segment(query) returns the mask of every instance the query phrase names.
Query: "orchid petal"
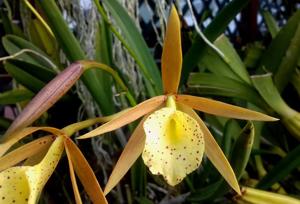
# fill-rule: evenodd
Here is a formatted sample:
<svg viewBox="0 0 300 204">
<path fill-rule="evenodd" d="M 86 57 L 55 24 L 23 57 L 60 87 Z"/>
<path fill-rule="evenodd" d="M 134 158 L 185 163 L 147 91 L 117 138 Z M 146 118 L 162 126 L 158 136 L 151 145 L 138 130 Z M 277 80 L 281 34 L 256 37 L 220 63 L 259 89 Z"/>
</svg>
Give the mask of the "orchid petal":
<svg viewBox="0 0 300 204">
<path fill-rule="evenodd" d="M 40 138 L 33 141 L 29 143 L 24 145 L 0 158 L 0 171 L 1 171 L 17 164 L 22 161 L 43 150 L 49 148 L 52 142 L 54 141 L 55 137 L 53 136 L 47 136 Z"/>
<path fill-rule="evenodd" d="M 8 169 L 0 173 L 0 195 L 1 203 L 35 204 L 37 201 L 44 186 L 52 174 L 55 168 L 59 161 L 63 151 L 63 137 L 57 137 L 51 146 L 49 150 L 43 160 L 38 164 L 34 166 L 13 167 Z"/>
<path fill-rule="evenodd" d="M 79 191 L 77 183 L 75 174 L 74 169 L 71 158 L 71 155 L 68 148 L 66 148 L 66 152 L 68 160 L 70 176 L 73 190 L 76 204 L 82 204 L 82 202 Z"/>
<path fill-rule="evenodd" d="M 77 138 L 78 139 L 84 139 L 97 136 L 114 130 L 119 128 L 127 124 L 136 120 L 146 114 L 154 110 L 158 107 L 164 102 L 166 97 L 164 96 L 156 96 L 139 104 L 120 115 L 119 117 L 115 118 L 101 126 L 90 132 Z"/>
<path fill-rule="evenodd" d="M 144 148 L 145 142 L 145 136 L 143 127 L 143 123 L 146 118 L 144 116 L 144 118 L 139 124 L 134 131 L 125 147 L 114 168 L 113 171 L 110 176 L 105 188 L 104 193 L 105 195 L 109 193 L 118 183 L 124 176 L 130 168 L 142 153 Z"/>
<path fill-rule="evenodd" d="M 60 130 L 55 128 L 49 127 L 27 127 L 29 128 L 25 128 L 17 132 L 12 133 L 9 138 L 2 143 L 0 145 L 0 158 L 9 148 L 20 140 L 27 136 L 28 136 L 34 132 L 41 130 L 52 133 L 52 134 L 57 136 L 60 135 L 65 134 Z"/>
<path fill-rule="evenodd" d="M 76 174 L 81 182 L 85 190 L 94 204 L 107 204 L 107 201 L 104 195 L 95 175 L 87 160 L 85 158 L 78 147 L 74 143 L 71 139 L 67 138 L 65 141 L 65 146 L 68 152 L 75 170 Z"/>
<path fill-rule="evenodd" d="M 181 103 L 186 105 L 194 109 L 205 112 L 206 113 L 217 115 L 225 117 L 248 120 L 267 121 L 277 121 L 278 119 L 269 116 L 258 112 L 225 103 L 210 99 L 188 95 L 178 95 L 176 98 L 178 103 Z"/>
<path fill-rule="evenodd" d="M 148 117 L 144 123 L 144 128 L 146 136 L 145 147 L 142 156 L 145 163 L 153 174 L 163 175 L 168 184 L 173 186 L 182 181 L 186 176 L 188 174 L 198 168 L 201 162 L 204 150 L 204 141 L 203 134 L 196 120 L 184 113 L 173 108 L 166 107 L 154 112 Z"/>
<path fill-rule="evenodd" d="M 223 152 L 205 124 L 200 118 L 197 113 L 190 108 L 184 105 L 180 104 L 178 104 L 178 109 L 186 113 L 196 120 L 200 126 L 200 127 L 204 134 L 205 146 L 205 153 L 209 159 L 223 177 L 232 188 L 239 194 L 241 194 L 238 182 L 231 166 Z"/>
<path fill-rule="evenodd" d="M 170 15 L 168 20 L 164 42 L 161 62 L 162 66 L 162 79 L 164 87 L 164 93 L 167 94 L 173 93 L 173 94 L 177 93 L 179 83 L 181 74 L 182 62 L 181 39 L 180 20 L 175 7 L 172 6 Z"/>
</svg>

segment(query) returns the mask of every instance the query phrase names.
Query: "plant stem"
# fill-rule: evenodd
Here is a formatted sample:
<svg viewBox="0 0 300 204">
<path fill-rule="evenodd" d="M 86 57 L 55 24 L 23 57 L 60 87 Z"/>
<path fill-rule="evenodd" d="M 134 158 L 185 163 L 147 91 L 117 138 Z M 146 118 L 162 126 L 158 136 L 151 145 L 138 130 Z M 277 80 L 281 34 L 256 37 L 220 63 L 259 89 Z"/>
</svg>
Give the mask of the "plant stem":
<svg viewBox="0 0 300 204">
<path fill-rule="evenodd" d="M 98 68 L 107 72 L 111 74 L 112 76 L 123 90 L 126 92 L 126 96 L 131 106 L 135 106 L 137 104 L 134 98 L 128 90 L 128 89 L 116 71 L 110 67 L 104 64 L 98 62 L 92 61 L 91 61 L 82 60 L 78 62 L 83 65 L 83 67 L 84 71 L 93 68 Z"/>
</svg>

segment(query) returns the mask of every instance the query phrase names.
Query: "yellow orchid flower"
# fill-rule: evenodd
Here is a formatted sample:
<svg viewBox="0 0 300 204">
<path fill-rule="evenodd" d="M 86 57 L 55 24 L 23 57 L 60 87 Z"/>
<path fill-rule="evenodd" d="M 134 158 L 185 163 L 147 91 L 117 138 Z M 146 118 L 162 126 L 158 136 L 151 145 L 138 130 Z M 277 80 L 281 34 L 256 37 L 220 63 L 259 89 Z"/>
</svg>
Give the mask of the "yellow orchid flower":
<svg viewBox="0 0 300 204">
<path fill-rule="evenodd" d="M 0 145 L 0 152 L 3 154 L 18 141 L 31 134 L 40 130 L 52 133 L 52 135 L 39 138 L 20 147 L 0 157 L 0 203 L 7 204 L 15 203 L 20 204 L 26 203 L 31 204 L 37 203 L 42 190 L 55 169 L 62 155 L 64 150 L 66 150 L 69 164 L 70 173 L 76 204 L 80 204 L 82 203 L 75 177 L 75 172 L 93 203 L 102 204 L 106 204 L 107 202 L 99 184 L 93 171 L 79 149 L 69 137 L 71 135 L 78 130 L 91 125 L 97 122 L 107 122 L 113 116 L 109 117 L 91 119 L 73 124 L 66 127 L 61 130 L 50 127 L 31 127 L 23 129 L 10 135 L 10 139 Z M 23 161 L 26 160 L 23 166 L 14 166 Z M 44 154 L 46 150 L 46 154 L 39 162 L 39 156 Z M 33 162 L 33 166 L 29 164 Z"/>
<path fill-rule="evenodd" d="M 112 173 L 104 191 L 105 195 L 118 183 L 138 157 L 142 154 L 143 160 L 153 174 L 162 175 L 169 185 L 174 186 L 180 182 L 190 173 L 200 166 L 204 152 L 213 164 L 232 188 L 240 195 L 240 189 L 234 173 L 229 163 L 215 140 L 203 122 L 193 109 L 212 114 L 240 119 L 252 120 L 273 121 L 277 119 L 254 111 L 206 98 L 177 94 L 181 73 L 182 60 L 181 45 L 180 22 L 177 12 L 174 6 L 173 6 L 169 17 L 163 49 L 162 58 L 162 77 L 164 89 L 164 95 L 151 98 L 137 105 L 118 117 L 88 133 L 78 138 L 81 139 L 93 137 L 119 128 L 145 115 L 145 116 L 135 130 L 129 140 Z"/>
</svg>

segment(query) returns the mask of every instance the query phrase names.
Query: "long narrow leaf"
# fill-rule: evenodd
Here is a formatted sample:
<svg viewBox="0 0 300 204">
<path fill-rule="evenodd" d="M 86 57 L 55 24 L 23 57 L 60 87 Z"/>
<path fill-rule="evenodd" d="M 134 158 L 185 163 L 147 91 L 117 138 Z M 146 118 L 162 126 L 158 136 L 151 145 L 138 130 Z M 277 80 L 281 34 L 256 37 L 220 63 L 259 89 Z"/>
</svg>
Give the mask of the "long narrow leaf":
<svg viewBox="0 0 300 204">
<path fill-rule="evenodd" d="M 129 16 L 127 12 L 118 1 L 114 0 L 104 0 L 103 3 L 104 3 L 116 22 L 117 26 L 121 29 L 123 35 L 128 45 L 134 53 L 134 57 L 141 69 L 146 81 L 150 80 L 151 86 L 155 91 L 156 95 L 161 94 L 162 92 L 162 84 L 160 74 L 153 57 L 151 55 L 149 49 L 131 17 Z"/>
<path fill-rule="evenodd" d="M 222 34 L 225 30 L 231 20 L 236 17 L 237 13 L 239 13 L 241 10 L 243 8 L 248 4 L 249 0 L 234 0 L 227 4 L 228 5 L 224 7 L 203 32 L 206 37 L 212 42 L 216 40 L 218 36 Z M 203 56 L 203 55 L 207 50 L 208 46 L 205 43 L 200 37 L 201 36 L 197 36 L 192 46 L 188 51 L 184 57 L 183 62 L 183 70 L 181 82 L 185 82 L 187 79 L 189 74 L 198 63 Z"/>
<path fill-rule="evenodd" d="M 96 60 L 107 65 L 111 67 L 113 67 L 112 55 L 112 44 L 111 33 L 109 32 L 108 25 L 102 19 L 99 23 L 96 38 L 95 51 L 96 49 L 95 58 Z M 101 110 L 104 115 L 108 115 L 112 114 L 116 111 L 113 105 L 112 107 L 113 101 L 112 83 L 113 84 L 112 78 L 109 74 L 102 70 L 97 71 L 97 77 L 98 77 L 102 84 L 102 86 L 98 87 L 98 91 L 103 93 L 105 93 L 98 96 L 102 98 L 101 100 L 102 101 L 102 108 Z"/>
<path fill-rule="evenodd" d="M 224 96 L 229 97 L 233 97 L 241 99 L 252 103 L 257 105 L 262 108 L 267 109 L 266 104 L 260 96 L 255 90 L 254 88 L 248 85 L 227 77 L 217 75 L 208 73 L 192 73 L 188 80 L 188 88 L 189 92 L 194 94 Z"/>
<path fill-rule="evenodd" d="M 46 84 L 46 83 L 39 79 L 35 77 L 23 70 L 19 67 L 9 62 L 4 63 L 4 67 L 8 74 L 17 81 L 17 82 L 25 87 L 31 91 L 35 93 L 38 93 Z"/>
<path fill-rule="evenodd" d="M 260 71 L 267 70 L 275 74 L 277 70 L 282 60 L 282 59 L 286 54 L 287 49 L 290 45 L 292 39 L 299 24 L 300 15 L 300 11 L 298 10 L 289 20 L 287 23 L 280 31 L 272 41 L 268 48 L 263 54 L 260 61 L 259 65 Z"/>
<path fill-rule="evenodd" d="M 291 79 L 295 72 L 299 58 L 300 58 L 300 21 L 296 30 L 288 48 L 284 57 L 283 57 L 278 69 L 275 74 L 274 79 L 275 84 L 279 91 L 282 91 L 286 86 Z"/>
<path fill-rule="evenodd" d="M 72 62 L 85 59 L 85 55 L 79 44 L 79 43 L 69 28 L 57 6 L 54 0 L 40 0 L 36 1 L 41 5 L 42 10 L 45 15 L 50 26 L 57 40 L 59 45 L 62 49 L 66 55 L 68 59 Z M 87 71 L 83 74 L 82 79 L 84 83 L 87 87 L 93 97 L 101 109 L 106 106 L 106 101 L 102 101 L 103 96 L 106 93 L 100 92 L 98 88 L 102 86 L 102 83 L 98 77 L 97 72 L 98 74 L 99 70 L 93 69 Z"/>
<path fill-rule="evenodd" d="M 279 161 L 279 163 L 270 170 L 265 177 L 262 178 L 259 182 L 256 187 L 262 189 L 267 189 L 277 182 L 285 178 L 289 175 L 291 171 L 300 166 L 300 156 L 299 158 L 300 152 L 300 145 L 298 145 L 298 146 L 287 154 L 283 159 Z"/>
<path fill-rule="evenodd" d="M 16 104 L 16 103 L 31 99 L 33 97 L 33 93 L 30 91 L 26 89 L 15 89 L 1 93 L 0 94 L 0 104 L 3 105 L 12 104 Z"/>
<path fill-rule="evenodd" d="M 12 55 L 24 49 L 29 49 L 34 51 L 38 53 L 44 57 L 45 58 L 47 58 L 47 55 L 40 49 L 34 45 L 30 42 L 19 37 L 14 35 L 7 35 L 2 38 L 2 43 L 6 51 L 11 55 Z M 15 58 L 22 60 L 21 59 L 27 62 L 32 63 L 37 65 L 46 66 L 46 67 L 50 65 L 46 61 L 46 60 L 31 53 L 24 53 L 20 55 Z"/>
<path fill-rule="evenodd" d="M 269 11 L 266 10 L 262 12 L 265 22 L 272 37 L 273 38 L 275 38 L 278 33 L 280 29 L 275 19 Z"/>
</svg>

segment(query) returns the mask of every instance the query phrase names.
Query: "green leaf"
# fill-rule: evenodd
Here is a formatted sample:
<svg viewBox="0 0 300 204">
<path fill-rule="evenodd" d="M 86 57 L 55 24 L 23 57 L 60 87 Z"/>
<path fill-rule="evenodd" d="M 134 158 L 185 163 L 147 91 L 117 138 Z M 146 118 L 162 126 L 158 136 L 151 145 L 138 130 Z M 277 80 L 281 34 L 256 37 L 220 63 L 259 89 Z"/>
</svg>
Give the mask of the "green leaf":
<svg viewBox="0 0 300 204">
<path fill-rule="evenodd" d="M 121 30 L 123 36 L 128 46 L 132 51 L 134 55 L 133 57 L 136 61 L 140 68 L 143 74 L 146 83 L 150 81 L 150 87 L 148 84 L 147 89 L 151 88 L 154 89 L 156 94 L 162 94 L 162 83 L 160 74 L 153 57 L 152 56 L 147 45 L 142 36 L 140 32 L 137 28 L 134 21 L 132 19 L 128 14 L 128 13 L 117 0 L 104 0 L 103 2 L 110 13 L 113 17 L 117 25 Z"/>
<path fill-rule="evenodd" d="M 4 63 L 4 67 L 9 74 L 11 76 L 19 83 L 21 84 L 28 89 L 35 93 L 39 92 L 46 84 L 46 83 L 28 73 L 21 68 L 9 62 Z"/>
<path fill-rule="evenodd" d="M 279 161 L 279 163 L 270 170 L 265 177 L 263 177 L 257 185 L 256 187 L 260 189 L 267 189 L 277 182 L 280 181 L 288 176 L 291 172 L 291 171 L 300 166 L 300 156 L 299 158 L 300 152 L 300 145 L 298 145 L 295 149 L 289 152 L 286 157 Z"/>
<path fill-rule="evenodd" d="M 213 74 L 225 76 L 236 80 L 242 82 L 246 83 L 251 84 L 249 75 L 244 64 L 228 39 L 225 35 L 221 35 L 214 43 L 214 44 L 224 55 L 224 57 L 221 57 L 216 51 L 211 48 L 208 48 L 207 52 L 205 53 L 200 61 L 200 63 L 204 64 L 206 68 L 210 70 Z"/>
<path fill-rule="evenodd" d="M 4 30 L 6 34 L 13 34 L 13 30 L 12 23 L 8 16 L 6 12 L 2 7 L 0 10 L 0 15 L 2 22 L 1 22 L 3 25 Z"/>
<path fill-rule="evenodd" d="M 56 73 L 52 70 L 46 67 L 34 64 L 29 63 L 24 61 L 12 59 L 10 59 L 5 62 L 10 62 L 8 63 L 12 64 L 26 72 L 36 78 L 46 83 L 53 79 L 56 75 Z"/>
<path fill-rule="evenodd" d="M 295 72 L 299 58 L 300 58 L 300 22 L 299 20 L 298 26 L 296 30 L 288 48 L 284 57 L 283 57 L 281 62 L 274 76 L 274 81 L 277 88 L 281 91 L 283 90 L 291 79 Z"/>
<path fill-rule="evenodd" d="M 269 106 L 276 112 L 282 116 L 287 117 L 293 116 L 295 112 L 295 111 L 290 108 L 282 98 L 278 90 L 275 86 L 272 79 L 272 75 L 270 74 L 266 74 L 262 75 L 256 75 L 252 77 L 252 81 L 255 87 L 259 93 Z"/>
<path fill-rule="evenodd" d="M 5 129 L 6 129 L 10 126 L 11 122 L 11 120 L 0 116 L 0 127 L 4 128 Z M 0 139 L 2 139 L 2 135 L 1 134 Z"/>
<path fill-rule="evenodd" d="M 213 194 L 214 196 L 214 193 L 220 185 L 220 183 L 223 181 L 218 181 L 202 188 L 198 189 L 195 190 L 187 199 L 188 201 L 193 202 L 198 202 L 211 199 L 214 199 Z"/>
<path fill-rule="evenodd" d="M 220 36 L 214 43 L 224 54 L 225 56 L 228 60 L 228 62 L 227 62 L 231 70 L 236 74 L 245 82 L 249 84 L 251 84 L 251 81 L 248 73 L 244 64 L 240 58 L 238 54 L 230 42 L 228 38 L 224 35 Z"/>
<path fill-rule="evenodd" d="M 109 66 L 112 67 L 113 63 L 112 62 L 112 46 L 111 48 L 112 42 L 111 35 L 109 32 L 108 26 L 102 19 L 99 23 L 98 28 L 96 35 L 96 42 L 95 46 L 96 52 L 95 60 L 96 60 Z M 112 85 L 113 83 L 111 75 L 110 76 L 107 72 L 100 70 L 97 73 L 97 78 L 101 81 L 102 85 L 102 86 L 98 87 L 100 93 L 103 93 L 98 97 L 101 97 L 103 102 L 102 105 L 103 109 L 101 110 L 104 115 L 109 115 L 115 113 L 115 108 L 111 105 L 114 103 L 113 100 Z"/>
<path fill-rule="evenodd" d="M 232 19 L 234 19 L 239 12 L 248 4 L 249 0 L 233 0 L 224 7 L 203 32 L 207 39 L 213 42 L 217 39 L 217 37 L 223 33 Z M 208 46 L 205 43 L 200 36 L 196 36 L 192 45 L 185 55 L 183 61 L 183 66 L 181 83 L 186 81 L 190 72 L 196 67 L 198 63 L 203 56 L 203 55 L 207 50 Z"/>
<path fill-rule="evenodd" d="M 202 66 L 207 69 L 214 74 L 220 76 L 222 76 L 233 79 L 237 81 L 242 81 L 240 77 L 236 74 L 234 73 L 229 64 L 212 49 L 208 48 L 207 51 L 203 56 L 199 63 L 202 68 Z"/>
<path fill-rule="evenodd" d="M 16 104 L 16 103 L 31 99 L 33 97 L 33 93 L 31 91 L 24 89 L 15 89 L 1 93 L 0 94 L 0 104 L 3 105 L 12 104 Z"/>
<path fill-rule="evenodd" d="M 259 64 L 259 73 L 261 73 L 266 72 L 263 70 L 267 70 L 275 74 L 277 70 L 284 56 L 285 56 L 292 39 L 295 35 L 295 33 L 300 22 L 299 23 L 300 15 L 300 10 L 298 10 L 288 21 L 287 23 L 280 31 L 276 36 L 262 56 L 261 60 Z"/>
<path fill-rule="evenodd" d="M 255 104 L 260 107 L 265 108 L 267 106 L 257 92 L 250 86 L 246 84 L 230 78 L 213 74 L 207 73 L 192 73 L 188 80 L 188 91 L 194 94 L 223 96 L 238 98 Z"/>
<path fill-rule="evenodd" d="M 59 45 L 62 49 L 66 55 L 68 59 L 72 62 L 85 59 L 86 57 L 82 49 L 81 48 L 79 43 L 69 28 L 62 15 L 54 0 L 38 0 L 37 2 L 39 3 L 43 12 L 47 19 L 47 21 L 54 34 Z M 103 84 L 98 77 L 99 70 L 92 69 L 85 72 L 81 78 L 95 100 L 99 106 L 102 111 L 106 105 L 106 101 L 102 101 L 103 95 L 99 90 L 99 89 Z"/>
<path fill-rule="evenodd" d="M 47 58 L 47 55 L 41 50 L 30 42 L 19 37 L 14 35 L 7 35 L 2 38 L 2 43 L 6 51 L 11 55 L 12 55 L 24 49 L 29 49 L 34 51 Z M 24 53 L 16 57 L 16 59 L 18 59 L 34 64 L 44 66 L 49 66 L 49 63 L 44 59 L 32 53 L 27 53 Z"/>
<path fill-rule="evenodd" d="M 278 26 L 276 21 L 272 15 L 269 11 L 266 10 L 262 12 L 262 14 L 264 18 L 265 22 L 272 37 L 273 38 L 275 38 L 277 34 L 280 30 L 279 26 Z"/>
<path fill-rule="evenodd" d="M 147 180 L 146 171 L 146 167 L 141 157 L 139 157 L 131 168 L 131 172 L 130 170 L 131 176 L 131 185 L 132 191 L 135 195 L 135 192 L 138 192 L 137 196 L 142 197 L 144 197 L 146 194 L 146 188 Z"/>
<path fill-rule="evenodd" d="M 237 139 L 238 138 L 234 138 L 237 137 L 241 131 L 241 129 L 237 121 L 232 119 L 231 119 L 227 121 L 224 127 L 223 135 L 222 140 L 221 146 L 224 154 L 225 154 L 226 158 L 227 156 L 228 158 L 231 152 L 232 144 L 233 141 Z"/>
<path fill-rule="evenodd" d="M 233 169 L 238 180 L 242 177 L 243 172 L 244 172 L 248 162 L 252 148 L 252 147 L 254 140 L 254 127 L 252 123 L 253 122 L 248 122 L 239 135 L 239 136 L 233 148 L 230 158 L 230 163 Z M 229 187 L 227 183 L 222 179 L 223 181 L 218 188 L 213 196 L 218 197 L 223 194 L 226 193 L 229 189 Z"/>
<path fill-rule="evenodd" d="M 60 54 L 56 40 L 49 32 L 41 22 L 40 20 L 36 19 L 31 19 L 31 21 L 29 23 L 29 37 L 31 42 L 32 42 L 50 56 L 53 61 L 57 64 L 61 64 L 59 62 L 59 54 Z"/>
</svg>

